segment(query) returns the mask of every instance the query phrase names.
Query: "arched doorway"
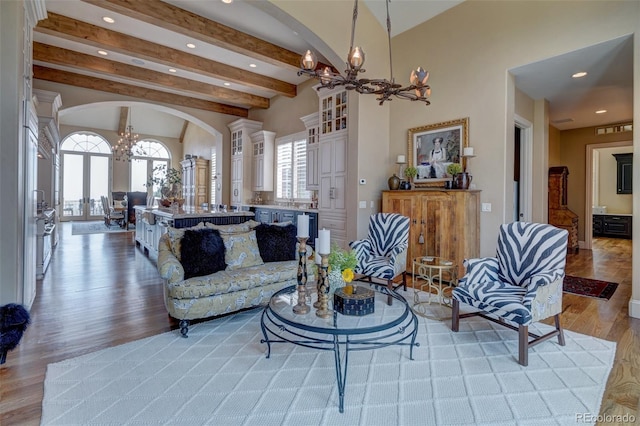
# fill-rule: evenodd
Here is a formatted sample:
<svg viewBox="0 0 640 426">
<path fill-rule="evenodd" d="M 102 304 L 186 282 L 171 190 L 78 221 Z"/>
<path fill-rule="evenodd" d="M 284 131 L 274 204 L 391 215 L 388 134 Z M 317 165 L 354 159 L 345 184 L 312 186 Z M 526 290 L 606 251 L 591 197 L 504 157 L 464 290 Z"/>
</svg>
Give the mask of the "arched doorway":
<svg viewBox="0 0 640 426">
<path fill-rule="evenodd" d="M 110 192 L 112 154 L 110 145 L 105 138 L 95 133 L 83 131 L 74 133 L 66 137 L 61 144 L 62 191 L 61 196 L 61 208 L 60 217 L 62 221 L 77 220 L 98 220 L 103 218 L 103 211 L 99 196 L 108 196 Z"/>
</svg>

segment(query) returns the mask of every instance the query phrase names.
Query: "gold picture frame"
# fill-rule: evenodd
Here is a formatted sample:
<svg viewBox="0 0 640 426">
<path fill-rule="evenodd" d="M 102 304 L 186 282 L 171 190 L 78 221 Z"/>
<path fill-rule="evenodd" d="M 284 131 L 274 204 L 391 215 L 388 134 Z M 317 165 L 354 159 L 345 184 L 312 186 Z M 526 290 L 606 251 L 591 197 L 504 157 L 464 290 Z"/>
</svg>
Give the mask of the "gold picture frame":
<svg viewBox="0 0 640 426">
<path fill-rule="evenodd" d="M 412 128 L 408 130 L 408 165 L 418 168 L 418 174 L 414 179 L 415 187 L 428 186 L 441 186 L 446 181 L 451 179 L 446 175 L 446 166 L 451 163 L 460 163 L 463 170 L 466 170 L 466 160 L 463 154 L 464 148 L 468 146 L 468 117 L 459 119 Z"/>
</svg>

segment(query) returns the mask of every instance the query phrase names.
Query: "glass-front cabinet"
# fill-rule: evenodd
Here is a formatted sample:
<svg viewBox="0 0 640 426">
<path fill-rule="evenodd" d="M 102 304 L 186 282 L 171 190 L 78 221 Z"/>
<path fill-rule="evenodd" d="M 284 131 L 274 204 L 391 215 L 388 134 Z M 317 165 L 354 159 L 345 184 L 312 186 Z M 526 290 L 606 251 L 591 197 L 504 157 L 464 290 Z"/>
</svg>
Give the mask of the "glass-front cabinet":
<svg viewBox="0 0 640 426">
<path fill-rule="evenodd" d="M 228 124 L 231 134 L 231 179 L 230 183 L 231 197 L 231 205 L 238 207 L 245 203 L 247 198 L 251 195 L 253 188 L 252 162 L 254 149 L 261 149 L 255 145 L 244 146 L 252 143 L 249 136 L 262 129 L 262 123 L 246 119 L 240 119 Z"/>
<path fill-rule="evenodd" d="M 317 167 L 310 181 L 317 182 L 316 186 L 308 187 L 318 190 L 319 229 L 327 229 L 331 231 L 331 241 L 343 248 L 347 247 L 347 180 L 348 172 L 347 168 L 348 160 L 348 92 L 343 88 L 338 88 L 331 90 L 322 90 L 318 92 L 319 100 L 319 121 L 318 150 L 313 153 L 308 150 L 309 160 L 316 163 Z M 317 155 L 315 160 L 313 154 Z M 309 171 L 313 168 L 309 166 Z M 315 177 L 315 181 L 311 180 Z"/>
<path fill-rule="evenodd" d="M 320 130 L 322 134 L 328 134 L 347 129 L 347 94 L 346 89 L 342 91 L 339 91 L 320 99 L 320 117 L 321 121 L 320 126 Z"/>
<path fill-rule="evenodd" d="M 306 169 L 306 190 L 319 190 L 319 114 L 316 112 L 300 118 L 303 122 L 307 131 Z"/>
<path fill-rule="evenodd" d="M 232 150 L 232 155 L 235 155 L 242 154 L 243 143 L 242 138 L 242 133 L 243 133 L 241 129 L 238 130 L 233 132 L 232 132 L 231 136 L 232 144 L 231 142 Z"/>
</svg>

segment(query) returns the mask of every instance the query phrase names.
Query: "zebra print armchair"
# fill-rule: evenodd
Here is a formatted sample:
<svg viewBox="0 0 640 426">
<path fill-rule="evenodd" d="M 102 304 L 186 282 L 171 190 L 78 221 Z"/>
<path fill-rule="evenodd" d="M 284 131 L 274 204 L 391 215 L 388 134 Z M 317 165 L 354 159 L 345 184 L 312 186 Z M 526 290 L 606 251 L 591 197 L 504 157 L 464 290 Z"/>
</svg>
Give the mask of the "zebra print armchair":
<svg viewBox="0 0 640 426">
<path fill-rule="evenodd" d="M 565 346 L 564 337 L 559 317 L 562 309 L 562 291 L 567 249 L 568 231 L 547 224 L 515 222 L 500 226 L 496 258 L 465 259 L 466 273 L 453 291 L 452 331 L 458 332 L 460 318 L 478 315 L 519 332 L 519 363 L 524 366 L 528 366 L 528 348 L 550 338 L 557 336 L 559 344 Z M 528 325 L 553 316 L 555 320 L 555 330 L 543 335 L 537 335 L 528 331 Z M 480 310 L 472 313 L 460 314 L 460 302 Z"/>
<path fill-rule="evenodd" d="M 358 263 L 354 272 L 363 275 L 369 279 L 375 278 L 385 280 L 388 288 L 393 291 L 393 279 L 402 273 L 402 284 L 406 291 L 406 268 L 410 218 L 394 213 L 378 213 L 370 216 L 368 235 L 367 239 L 352 241 L 349 246 L 355 252 Z M 389 305 L 392 301 L 391 295 L 389 296 Z"/>
</svg>

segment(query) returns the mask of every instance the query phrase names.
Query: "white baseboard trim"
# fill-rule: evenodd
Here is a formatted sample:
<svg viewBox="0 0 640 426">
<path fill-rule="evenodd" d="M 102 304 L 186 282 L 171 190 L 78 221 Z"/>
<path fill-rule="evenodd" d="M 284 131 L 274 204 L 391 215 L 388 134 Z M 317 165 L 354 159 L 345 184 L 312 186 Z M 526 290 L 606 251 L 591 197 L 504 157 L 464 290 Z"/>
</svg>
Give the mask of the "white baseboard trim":
<svg viewBox="0 0 640 426">
<path fill-rule="evenodd" d="M 640 300 L 632 299 L 630 299 L 629 304 L 629 316 L 631 317 L 640 319 Z"/>
<path fill-rule="evenodd" d="M 579 249 L 585 249 L 585 243 L 586 242 L 582 241 L 577 242 L 579 243 L 578 245 Z"/>
</svg>

